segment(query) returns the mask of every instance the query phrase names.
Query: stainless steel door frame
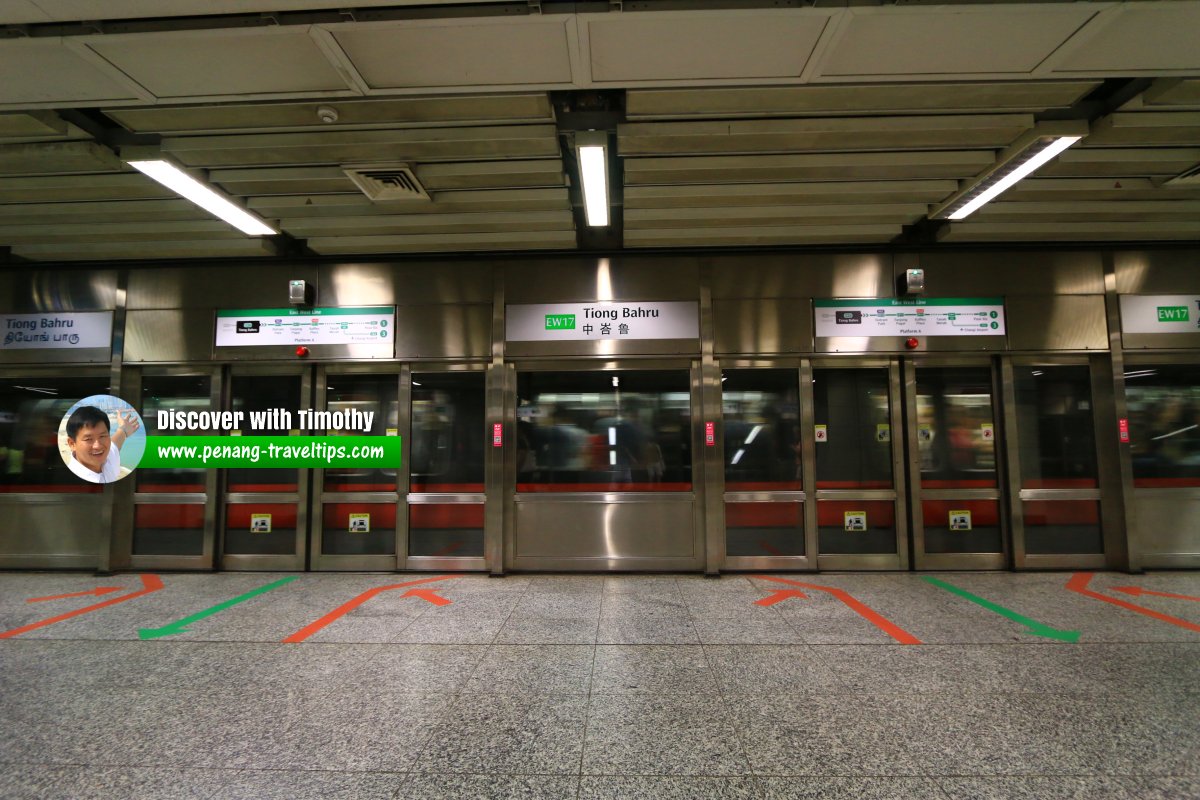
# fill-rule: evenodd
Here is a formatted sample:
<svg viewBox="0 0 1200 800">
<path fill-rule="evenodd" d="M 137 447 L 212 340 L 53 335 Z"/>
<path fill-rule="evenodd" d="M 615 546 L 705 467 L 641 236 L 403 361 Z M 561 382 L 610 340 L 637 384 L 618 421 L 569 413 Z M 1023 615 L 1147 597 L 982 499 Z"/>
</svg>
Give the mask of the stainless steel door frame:
<svg viewBox="0 0 1200 800">
<path fill-rule="evenodd" d="M 1001 443 L 1004 428 L 1001 424 L 1002 412 L 998 414 L 998 372 L 990 356 L 966 356 L 960 355 L 925 355 L 903 358 L 904 401 L 906 417 L 903 433 L 908 460 L 907 469 L 913 568 L 917 570 L 997 570 L 1007 568 L 1010 556 L 1008 514 L 1007 505 L 1004 501 L 1004 461 Z M 925 489 L 922 483 L 919 438 L 919 418 L 916 385 L 916 370 L 939 367 L 960 367 L 987 368 L 991 377 L 992 419 L 995 434 L 994 451 L 997 464 L 997 486 L 993 488 L 959 489 Z M 998 553 L 926 553 L 923 504 L 925 500 L 994 500 L 998 506 L 1002 551 Z"/>
<path fill-rule="evenodd" d="M 401 517 L 406 509 L 400 502 L 400 484 L 404 471 L 402 466 L 397 468 L 397 492 L 325 492 L 325 469 L 312 469 L 311 537 L 310 568 L 315 571 L 391 571 L 402 568 L 403 558 L 399 553 L 402 540 L 407 542 L 407 537 L 402 535 Z M 324 554 L 324 506 L 326 502 L 380 505 L 392 505 L 396 518 L 396 553 L 382 555 Z M 401 393 L 400 388 L 401 366 L 395 363 L 365 364 L 332 364 L 317 365 L 314 383 L 315 399 L 314 409 L 320 411 L 328 410 L 328 389 L 330 376 L 345 375 L 391 375 L 396 380 L 398 404 Z M 402 439 L 401 454 L 405 454 L 407 439 Z"/>
<path fill-rule="evenodd" d="M 221 569 L 233 571 L 303 571 L 307 569 L 311 474 L 310 469 L 297 469 L 297 492 L 291 493 L 229 492 L 227 470 L 219 470 L 222 489 L 218 533 L 221 545 L 219 559 Z M 294 553 L 273 555 L 259 554 L 229 554 L 225 552 L 225 542 L 228 506 L 237 503 L 295 504 L 297 516 Z M 234 364 L 228 367 L 222 389 L 222 410 L 231 410 L 233 381 L 238 377 L 298 376 L 301 381 L 299 403 L 301 407 L 311 408 L 313 393 L 313 369 L 311 365 Z"/>
<path fill-rule="evenodd" d="M 1004 438 L 1008 480 L 1007 493 L 1009 500 L 1013 569 L 1021 570 L 1104 569 L 1107 564 L 1105 554 L 1031 554 L 1027 552 L 1023 505 L 1025 500 L 1091 500 L 1101 504 L 1101 520 L 1106 517 L 1102 496 L 1103 477 L 1098 481 L 1101 485 L 1093 489 L 1022 489 L 1022 477 L 1014 366 L 1088 366 L 1091 377 L 1090 390 L 1095 393 L 1095 376 L 1087 355 L 1017 355 L 1001 357 L 1001 372 L 1003 387 Z M 1092 411 L 1094 424 L 1097 428 L 1097 445 L 1102 434 L 1093 398 Z"/>
<path fill-rule="evenodd" d="M 700 358 L 626 357 L 616 359 L 581 358 L 577 359 L 515 359 L 505 364 L 511 371 L 511 380 L 506 381 L 504 430 L 508 438 L 505 443 L 505 498 L 504 570 L 550 571 L 703 571 L 706 563 L 706 532 L 704 508 L 703 462 L 705 445 L 702 365 Z M 689 377 L 692 465 L 692 492 L 629 492 L 563 493 L 559 496 L 520 495 L 516 490 L 516 449 L 511 440 L 516 431 L 517 374 L 522 372 L 583 371 L 613 371 L 618 370 L 687 370 Z M 691 504 L 691 555 L 686 557 L 573 557 L 565 556 L 543 557 L 518 554 L 517 540 L 521 516 L 550 512 L 554 505 L 572 503 L 582 513 L 593 513 L 597 505 L 607 508 L 605 526 L 615 523 L 623 530 L 636 528 L 636 517 L 623 518 L 640 505 L 655 504 L 678 518 L 681 504 Z M 640 532 L 652 535 L 659 531 L 651 528 Z"/>
<path fill-rule="evenodd" d="M 149 493 L 133 491 L 134 522 L 136 526 L 136 510 L 139 505 L 170 504 L 204 505 L 203 552 L 193 556 L 138 555 L 130 552 L 128 556 L 130 569 L 211 570 L 215 568 L 219 476 L 217 470 L 211 469 L 204 472 L 204 491 L 200 493 Z M 210 408 L 220 408 L 223 389 L 221 368 L 214 366 L 139 366 L 129 368 L 130 395 L 137 398 L 137 406 L 144 409 L 143 382 L 145 377 L 208 377 L 210 382 Z M 143 424 L 149 432 L 154 422 L 143 418 Z M 128 538 L 132 546 L 132 529 Z"/>
<path fill-rule="evenodd" d="M 486 423 L 491 418 L 488 406 L 489 390 L 489 364 L 485 362 L 406 362 L 400 374 L 400 432 L 403 437 L 402 464 L 397 476 L 404 481 L 397 486 L 402 492 L 401 507 L 397 516 L 397 569 L 413 571 L 483 571 L 488 569 L 488 480 L 493 466 L 490 449 L 484 451 L 484 492 L 411 492 L 411 466 L 412 418 L 412 390 L 414 373 L 457 372 L 476 372 L 484 374 L 484 402 L 483 417 Z M 411 506 L 433 503 L 481 505 L 485 506 L 484 541 L 484 554 L 480 556 L 429 556 L 411 555 L 409 546 Z M 477 432 L 480 437 L 487 437 L 487 429 Z"/>
<path fill-rule="evenodd" d="M 869 571 L 908 570 L 910 562 L 907 519 L 908 505 L 905 487 L 905 466 L 903 448 L 903 436 L 892 435 L 890 439 L 892 463 L 892 488 L 877 490 L 848 490 L 815 488 L 815 474 L 813 495 L 818 503 L 823 500 L 849 501 L 854 500 L 888 500 L 894 503 L 896 554 L 824 554 L 819 551 L 819 537 L 816 550 L 818 570 L 858 570 Z M 862 356 L 824 357 L 811 359 L 812 370 L 826 368 L 849 369 L 887 369 L 889 390 L 889 425 L 892 432 L 903 430 L 902 387 L 899 359 L 892 357 Z M 812 384 L 810 379 L 806 394 L 801 395 L 802 404 L 813 406 Z M 815 440 L 813 461 L 815 473 Z"/>
<path fill-rule="evenodd" d="M 718 376 L 721 370 L 774 369 L 791 369 L 797 382 L 801 444 L 801 490 L 728 491 L 725 484 L 724 465 L 724 451 L 725 439 L 723 426 L 717 438 L 717 467 L 706 482 L 706 491 L 721 499 L 720 542 L 721 570 L 771 571 L 776 570 L 801 571 L 815 571 L 818 544 L 816 506 L 808 499 L 815 496 L 815 444 L 811 433 L 814 425 L 812 395 L 812 367 L 809 359 L 779 357 L 775 358 L 743 359 L 732 358 L 719 360 Z M 800 502 L 802 506 L 805 554 L 801 556 L 729 556 L 725 551 L 724 505 L 731 502 Z"/>
</svg>

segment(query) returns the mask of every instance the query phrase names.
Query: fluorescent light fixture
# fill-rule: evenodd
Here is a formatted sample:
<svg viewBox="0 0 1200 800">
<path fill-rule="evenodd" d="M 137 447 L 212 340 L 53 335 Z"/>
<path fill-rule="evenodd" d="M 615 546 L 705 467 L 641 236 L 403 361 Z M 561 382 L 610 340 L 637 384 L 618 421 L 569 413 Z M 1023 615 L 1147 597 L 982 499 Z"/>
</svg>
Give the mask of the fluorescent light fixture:
<svg viewBox="0 0 1200 800">
<path fill-rule="evenodd" d="M 962 220 L 1034 172 L 1087 135 L 1086 123 L 1070 122 L 1066 123 L 1043 123 L 1020 138 L 1002 153 L 994 165 L 971 181 L 930 213 L 928 218 L 937 219 Z"/>
<path fill-rule="evenodd" d="M 606 155 L 608 135 L 606 131 L 589 131 L 576 133 L 575 142 L 587 222 L 591 227 L 603 227 L 609 224 L 608 176 Z"/>
<path fill-rule="evenodd" d="M 128 164 L 159 183 L 235 227 L 247 235 L 254 236 L 276 235 L 280 232 L 272 228 L 257 216 L 241 208 L 215 190 L 192 177 L 168 161 L 161 159 L 148 160 L 128 160 Z"/>
</svg>

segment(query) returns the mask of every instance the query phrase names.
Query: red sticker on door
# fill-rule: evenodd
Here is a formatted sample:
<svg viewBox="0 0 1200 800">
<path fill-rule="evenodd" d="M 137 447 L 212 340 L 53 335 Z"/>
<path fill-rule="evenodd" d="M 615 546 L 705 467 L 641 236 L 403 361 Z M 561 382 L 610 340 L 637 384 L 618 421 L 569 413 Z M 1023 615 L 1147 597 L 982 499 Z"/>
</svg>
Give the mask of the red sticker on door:
<svg viewBox="0 0 1200 800">
<path fill-rule="evenodd" d="M 1118 418 L 1119 441 L 1122 443 L 1130 443 L 1130 438 L 1128 420 L 1127 418 Z"/>
<path fill-rule="evenodd" d="M 707 446 L 715 446 L 715 422 L 705 422 L 705 440 Z"/>
<path fill-rule="evenodd" d="M 501 447 L 503 440 L 503 427 L 502 423 L 495 423 L 493 426 L 493 441 L 492 443 L 494 447 Z"/>
</svg>

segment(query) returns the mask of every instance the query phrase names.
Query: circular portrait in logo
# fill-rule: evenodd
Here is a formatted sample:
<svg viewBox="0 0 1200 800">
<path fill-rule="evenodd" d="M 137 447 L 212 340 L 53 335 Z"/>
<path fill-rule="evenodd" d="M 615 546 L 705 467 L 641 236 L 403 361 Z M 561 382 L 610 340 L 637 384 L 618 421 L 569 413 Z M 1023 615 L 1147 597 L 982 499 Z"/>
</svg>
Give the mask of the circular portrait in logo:
<svg viewBox="0 0 1200 800">
<path fill-rule="evenodd" d="M 128 475 L 137 467 L 145 451 L 146 435 L 140 416 L 129 403 L 118 397 L 107 395 L 94 395 L 75 403 L 61 420 L 58 431 L 59 449 L 65 464 L 79 478 L 92 483 L 112 483 Z"/>
</svg>

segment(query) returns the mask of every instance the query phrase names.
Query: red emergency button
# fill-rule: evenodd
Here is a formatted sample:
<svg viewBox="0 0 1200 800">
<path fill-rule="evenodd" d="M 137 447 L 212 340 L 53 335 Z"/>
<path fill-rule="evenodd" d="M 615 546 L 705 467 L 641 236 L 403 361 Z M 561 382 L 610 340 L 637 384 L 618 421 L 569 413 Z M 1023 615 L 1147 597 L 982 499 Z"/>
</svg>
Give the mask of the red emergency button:
<svg viewBox="0 0 1200 800">
<path fill-rule="evenodd" d="M 908 338 L 905 343 L 906 348 L 911 349 L 916 349 L 919 345 L 919 340 L 914 337 L 912 338 Z"/>
<path fill-rule="evenodd" d="M 309 348 L 305 346 L 301 345 L 297 346 L 295 352 L 297 357 L 307 357 L 309 354 Z"/>
</svg>

